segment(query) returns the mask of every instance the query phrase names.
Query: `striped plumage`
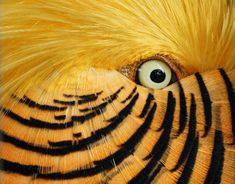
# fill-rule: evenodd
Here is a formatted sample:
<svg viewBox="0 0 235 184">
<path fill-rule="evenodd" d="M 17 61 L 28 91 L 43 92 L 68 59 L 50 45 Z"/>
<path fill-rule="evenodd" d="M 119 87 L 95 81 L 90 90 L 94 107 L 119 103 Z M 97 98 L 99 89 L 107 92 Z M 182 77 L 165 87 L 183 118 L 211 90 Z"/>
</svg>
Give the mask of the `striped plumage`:
<svg viewBox="0 0 235 184">
<path fill-rule="evenodd" d="M 7 184 L 123 184 L 174 184 L 221 183 L 230 184 L 235 183 L 235 93 L 235 32 L 234 25 L 235 21 L 234 0 L 62 0 L 2 0 L 0 4 L 0 47 L 0 93 L 0 184 Z M 170 80 L 163 86 L 158 84 L 166 79 Z M 154 87 L 148 85 L 154 83 Z"/>
<path fill-rule="evenodd" d="M 1 177 L 2 183 L 94 183 L 200 183 L 234 183 L 234 139 L 235 97 L 233 87 L 235 81 L 230 81 L 228 74 L 222 69 L 190 76 L 171 86 L 166 90 L 149 90 L 134 83 L 115 71 L 101 71 L 92 69 L 80 76 L 79 85 L 71 79 L 65 84 L 61 84 L 51 92 L 46 88 L 42 86 L 32 89 L 22 97 L 14 94 L 9 102 L 3 105 L 1 116 L 1 151 L 0 155 L 3 166 L 1 170 Z M 213 95 L 218 89 L 222 95 Z M 188 88 L 187 83 L 192 87 Z M 100 84 L 105 79 L 104 83 Z"/>
</svg>

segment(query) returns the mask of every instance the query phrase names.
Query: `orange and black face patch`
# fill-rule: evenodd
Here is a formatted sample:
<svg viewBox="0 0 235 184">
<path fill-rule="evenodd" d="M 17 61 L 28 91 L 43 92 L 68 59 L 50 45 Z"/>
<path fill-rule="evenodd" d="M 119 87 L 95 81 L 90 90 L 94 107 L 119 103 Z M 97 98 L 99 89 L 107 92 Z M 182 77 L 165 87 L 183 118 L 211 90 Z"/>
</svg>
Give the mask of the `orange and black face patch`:
<svg viewBox="0 0 235 184">
<path fill-rule="evenodd" d="M 80 80 L 81 87 L 73 84 L 72 80 L 70 85 L 61 85 L 54 91 L 49 92 L 46 88 L 36 87 L 26 93 L 23 97 L 13 94 L 7 103 L 3 104 L 1 111 L 1 123 L 0 127 L 1 141 L 1 178 L 4 184 L 11 183 L 12 179 L 21 183 L 26 183 L 32 181 L 36 183 L 64 182 L 73 183 L 84 183 L 91 181 L 98 183 L 110 183 L 120 181 L 130 183 L 145 183 L 172 182 L 173 178 L 178 182 L 193 182 L 197 180 L 201 182 L 208 182 L 213 180 L 226 181 L 233 181 L 233 176 L 227 177 L 234 163 L 232 154 L 234 141 L 234 104 L 235 97 L 230 77 L 223 69 L 205 73 L 192 75 L 176 83 L 164 90 L 153 90 L 141 87 L 115 71 L 92 70 L 96 73 L 103 72 L 96 76 L 89 74 L 89 89 L 82 85 L 84 80 Z M 210 81 L 217 77 L 221 82 L 218 86 L 214 81 Z M 222 96 L 213 94 L 220 89 Z M 188 82 L 193 88 L 187 88 Z M 105 83 L 101 83 L 105 77 Z"/>
</svg>

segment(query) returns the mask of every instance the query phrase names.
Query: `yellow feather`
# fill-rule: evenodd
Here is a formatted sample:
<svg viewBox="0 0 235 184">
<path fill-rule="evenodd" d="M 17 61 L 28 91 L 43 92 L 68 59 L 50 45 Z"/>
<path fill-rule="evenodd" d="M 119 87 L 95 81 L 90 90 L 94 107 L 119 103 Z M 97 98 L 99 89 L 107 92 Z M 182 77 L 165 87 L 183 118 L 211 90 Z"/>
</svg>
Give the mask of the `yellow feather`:
<svg viewBox="0 0 235 184">
<path fill-rule="evenodd" d="M 124 0 L 115 1 L 99 0 L 85 0 L 81 1 L 71 0 L 62 1 L 52 0 L 10 0 L 1 2 L 2 9 L 0 30 L 2 47 L 1 56 L 1 72 L 3 76 L 0 84 L 6 96 L 19 87 L 23 93 L 34 84 L 52 80 L 67 80 L 67 75 L 76 74 L 78 70 L 90 67 L 115 69 L 127 64 L 133 63 L 141 59 L 160 53 L 168 54 L 175 58 L 190 72 L 209 70 L 215 68 L 222 67 L 229 70 L 235 67 L 235 23 L 234 0 L 202 1 L 163 0 L 159 1 L 151 0 L 130 1 Z"/>
</svg>

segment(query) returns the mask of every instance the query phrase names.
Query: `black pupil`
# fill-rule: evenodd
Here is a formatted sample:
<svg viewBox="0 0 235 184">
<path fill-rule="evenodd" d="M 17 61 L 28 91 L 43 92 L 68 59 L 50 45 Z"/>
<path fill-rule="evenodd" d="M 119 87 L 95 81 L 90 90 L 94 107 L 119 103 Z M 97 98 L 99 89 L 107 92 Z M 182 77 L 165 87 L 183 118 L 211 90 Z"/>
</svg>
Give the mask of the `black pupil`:
<svg viewBox="0 0 235 184">
<path fill-rule="evenodd" d="M 159 69 L 156 69 L 152 71 L 150 75 L 151 80 L 156 83 L 160 83 L 164 81 L 166 77 L 165 72 Z"/>
</svg>

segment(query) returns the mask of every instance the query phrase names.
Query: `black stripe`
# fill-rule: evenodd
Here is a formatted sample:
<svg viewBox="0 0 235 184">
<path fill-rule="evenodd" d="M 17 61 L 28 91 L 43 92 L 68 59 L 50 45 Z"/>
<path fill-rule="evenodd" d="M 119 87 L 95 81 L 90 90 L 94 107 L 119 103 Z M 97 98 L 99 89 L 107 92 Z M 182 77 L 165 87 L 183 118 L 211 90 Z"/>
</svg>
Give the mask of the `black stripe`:
<svg viewBox="0 0 235 184">
<path fill-rule="evenodd" d="M 88 120 L 93 118 L 97 115 L 99 115 L 105 111 L 105 108 L 108 103 L 110 103 L 117 98 L 118 94 L 123 88 L 124 87 L 122 87 L 113 94 L 111 96 L 107 97 L 107 102 L 101 106 L 94 107 L 95 110 L 82 116 L 72 116 L 72 120 L 72 121 L 69 122 L 63 123 L 51 123 L 40 120 L 34 118 L 30 118 L 30 120 L 26 119 L 23 118 L 11 111 L 3 108 L 1 108 L 1 110 L 4 114 L 22 124 L 27 126 L 39 128 L 56 129 L 64 129 L 72 127 L 74 125 L 73 121 L 77 121 L 78 122 L 83 123 Z M 62 120 L 62 116 L 56 116 L 54 117 L 58 119 L 56 120 Z M 104 108 L 102 109 L 99 108 Z"/>
<path fill-rule="evenodd" d="M 80 112 L 84 112 L 93 111 L 101 109 L 105 109 L 106 107 L 109 103 L 107 101 L 105 102 L 104 102 L 94 107 L 89 107 L 81 109 L 79 109 Z"/>
<path fill-rule="evenodd" d="M 172 121 L 174 119 L 172 119 L 174 114 L 175 106 L 175 100 L 171 91 L 168 92 L 168 97 L 166 106 L 167 106 L 164 118 L 162 123 L 160 127 L 157 131 L 163 130 L 162 129 L 163 127 L 167 125 L 164 125 L 168 122 Z"/>
<path fill-rule="evenodd" d="M 67 115 L 56 115 L 53 117 L 57 120 L 65 120 L 66 116 Z"/>
<path fill-rule="evenodd" d="M 78 100 L 78 104 L 80 105 L 83 104 L 94 101 L 98 99 L 98 96 L 91 96 L 93 97 L 85 98 Z"/>
<path fill-rule="evenodd" d="M 121 87 L 113 94 L 107 97 L 103 98 L 104 101 L 108 101 L 108 102 L 114 98 L 116 99 L 118 95 L 124 88 L 123 86 Z"/>
<path fill-rule="evenodd" d="M 130 139 L 124 143 L 118 151 L 113 154 L 102 160 L 96 161 L 94 161 L 95 167 L 87 169 L 83 169 L 69 172 L 68 173 L 64 173 L 56 172 L 58 173 L 40 174 L 38 176 L 39 178 L 56 179 L 70 179 L 78 177 L 83 177 L 95 175 L 95 174 L 100 173 L 113 168 L 117 165 L 119 165 L 123 160 L 134 152 L 135 148 L 141 140 L 149 128 L 152 122 L 153 117 L 156 110 L 156 104 L 154 104 L 144 122 L 138 129 Z"/>
<path fill-rule="evenodd" d="M 92 119 L 98 115 L 99 115 L 105 112 L 106 111 L 106 107 L 102 107 L 102 109 L 96 109 L 96 110 L 81 116 L 73 116 L 71 117 L 72 121 L 78 122 L 82 124 L 83 123 L 86 121 L 90 120 L 91 119 Z"/>
<path fill-rule="evenodd" d="M 149 109 L 150 105 L 151 105 L 151 101 L 154 99 L 153 95 L 149 93 L 145 104 L 143 109 L 142 110 L 141 114 L 138 116 L 141 118 L 145 117 L 146 114 L 148 109 Z"/>
<path fill-rule="evenodd" d="M 124 160 L 128 155 L 132 154 L 135 148 L 141 140 L 149 128 L 152 122 L 153 117 L 156 110 L 156 104 L 154 104 L 149 113 L 143 124 L 142 124 L 131 138 L 122 145 L 122 148 L 110 156 L 102 160 L 94 162 L 95 166 L 91 168 L 83 169 L 76 170 L 65 173 L 58 172 L 46 173 L 38 173 L 38 170 L 39 166 L 33 166 L 36 167 L 37 178 L 56 179 L 56 180 L 61 179 L 70 179 L 80 177 L 85 177 L 94 175 L 105 171 L 113 168 Z M 35 169 L 34 172 L 30 170 L 31 166 L 17 165 L 17 170 L 11 169 L 7 170 L 11 172 L 20 173 L 21 175 L 21 170 L 24 170 L 26 176 L 27 175 L 31 175 L 35 173 Z"/>
<path fill-rule="evenodd" d="M 87 95 L 77 96 L 62 94 L 66 97 L 78 97 L 82 99 L 78 100 L 78 103 L 79 105 L 90 102 L 97 100 L 99 94 L 103 93 L 101 92 L 99 92 L 99 93 Z M 76 102 L 74 101 L 64 101 L 56 99 L 54 99 L 54 103 L 58 103 L 58 104 L 71 106 L 75 105 Z"/>
<path fill-rule="evenodd" d="M 88 99 L 89 101 L 90 97 L 92 100 L 94 96 L 98 96 L 104 92 L 102 91 L 92 94 L 84 95 L 80 95 L 77 97 L 84 99 Z"/>
<path fill-rule="evenodd" d="M 184 184 L 188 183 L 190 178 L 193 171 L 196 160 L 197 155 L 198 151 L 199 141 L 198 137 L 197 137 L 194 142 L 193 146 L 188 157 L 188 159 L 180 177 L 178 180 L 177 184 Z"/>
<path fill-rule="evenodd" d="M 56 99 L 52 100 L 55 102 L 53 103 L 58 103 L 58 104 L 71 106 L 75 105 L 75 101 L 64 101 Z"/>
<path fill-rule="evenodd" d="M 52 129 L 66 129 L 74 126 L 74 122 L 70 121 L 63 123 L 51 123 L 47 122 L 34 118 L 31 117 L 29 121 L 30 123 L 30 125 L 29 126 L 41 128 Z"/>
<path fill-rule="evenodd" d="M 132 109 L 136 102 L 138 98 L 139 94 L 137 93 L 126 107 L 122 110 L 119 113 L 107 127 L 99 129 L 100 130 L 95 131 L 93 135 L 90 137 L 83 139 L 79 140 L 78 144 L 75 144 L 71 146 L 63 148 L 51 149 L 53 148 L 43 147 L 39 146 L 30 144 L 24 141 L 8 135 L 2 131 L 0 131 L 0 140 L 6 142 L 10 143 L 18 147 L 28 150 L 41 153 L 55 156 L 58 155 L 62 155 L 69 154 L 69 153 L 81 150 L 86 149 L 88 145 L 93 143 L 103 138 L 103 136 L 108 134 L 112 131 L 131 113 Z"/>
<path fill-rule="evenodd" d="M 205 127 L 204 125 L 205 132 L 203 136 L 203 137 L 207 136 L 209 130 L 211 126 L 212 118 L 212 112 L 211 103 L 213 102 L 211 102 L 209 93 L 203 80 L 202 76 L 198 73 L 196 73 L 195 76 L 198 82 L 200 90 L 201 96 L 203 101 L 204 111 L 205 123 Z"/>
<path fill-rule="evenodd" d="M 118 169 L 114 169 L 109 172 L 103 176 L 103 184 L 108 184 L 112 179 L 113 181 L 113 178 L 119 174 L 120 174 L 123 169 L 128 168 L 128 166 L 132 165 L 133 161 L 122 161 L 125 162 L 121 165 L 119 165 Z"/>
<path fill-rule="evenodd" d="M 110 160 L 114 159 L 116 164 L 118 164 L 129 155 L 133 153 L 135 148 L 144 136 L 149 128 L 152 122 L 154 114 L 156 110 L 156 104 L 154 104 L 145 120 L 141 126 L 137 129 L 131 138 L 121 145 L 122 148 L 112 155 L 108 156 L 105 160 L 93 162 L 96 164 L 100 164 L 107 161 L 110 162 Z"/>
<path fill-rule="evenodd" d="M 31 117 L 30 120 L 22 118 L 22 117 L 9 110 L 2 108 L 1 111 L 5 113 L 5 115 L 11 118 L 24 125 L 38 128 L 55 129 L 64 129 L 72 127 L 74 125 L 73 121 L 84 123 L 84 122 L 93 118 L 98 115 L 102 114 L 106 109 L 105 108 L 101 109 L 96 109 L 96 110 L 81 116 L 73 116 L 71 117 L 72 121 L 64 123 L 58 123 L 48 122 L 36 119 Z M 57 117 L 57 120 L 61 118 L 59 117 Z M 55 117 L 56 119 L 56 116 Z"/>
<path fill-rule="evenodd" d="M 29 144 L 29 143 L 22 140 L 20 140 L 14 137 L 7 135 L 5 132 L 1 131 L 0 132 L 0 141 L 6 142 L 14 145 L 15 146 L 23 149 L 32 151 L 45 154 L 56 156 L 59 155 L 64 155 L 68 153 L 65 148 L 61 149 L 63 148 L 54 149 L 47 147 L 41 147 L 37 145 L 33 144 Z"/>
<path fill-rule="evenodd" d="M 158 174 L 161 170 L 161 169 L 165 167 L 164 166 L 162 163 L 157 163 L 150 174 L 148 178 L 148 180 L 146 180 L 144 184 L 152 184 L 152 182 L 154 179 Z"/>
<path fill-rule="evenodd" d="M 185 127 L 186 122 L 187 118 L 186 100 L 185 97 L 184 91 L 182 86 L 180 82 L 178 82 L 179 88 L 180 102 L 179 100 L 180 106 L 180 116 L 179 125 L 179 129 L 177 133 L 180 134 L 182 133 Z"/>
<path fill-rule="evenodd" d="M 184 145 L 184 147 L 182 151 L 179 159 L 175 168 L 171 170 L 172 172 L 177 170 L 187 157 L 190 152 L 191 149 L 194 143 L 194 142 L 196 135 L 196 106 L 195 99 L 193 94 L 191 94 L 191 101 L 190 114 L 189 127 L 187 136 L 186 141 Z"/>
<path fill-rule="evenodd" d="M 122 103 L 126 103 L 126 101 L 130 100 L 133 96 L 135 93 L 137 89 L 137 87 L 135 87 L 129 95 L 122 101 L 120 102 Z"/>
<path fill-rule="evenodd" d="M 30 118 L 30 120 L 23 118 L 20 116 L 9 110 L 2 108 L 1 111 L 7 116 L 23 125 L 31 127 L 39 128 L 54 129 L 65 129 L 73 126 L 73 122 L 59 123 L 51 123 L 40 120 L 34 118 Z"/>
<path fill-rule="evenodd" d="M 67 94 L 63 94 L 63 96 L 68 98 L 75 97 L 75 95 Z"/>
<path fill-rule="evenodd" d="M 107 127 L 96 130 L 91 137 L 86 138 L 79 141 L 79 145 L 81 148 L 81 149 L 85 148 L 90 144 L 95 142 L 99 140 L 105 135 L 109 134 L 112 131 L 121 124 L 123 120 L 131 113 L 132 109 L 136 102 L 139 96 L 138 92 L 132 99 L 130 102 L 124 109 L 120 111 L 116 117 L 112 118 L 111 122 L 110 123 Z"/>
<path fill-rule="evenodd" d="M 208 173 L 206 179 L 204 183 L 207 184 L 213 183 L 214 184 L 219 184 L 220 182 L 223 169 L 224 156 L 224 152 L 225 150 L 223 144 L 223 136 L 221 131 L 216 130 L 215 132 L 214 145 L 212 154 L 211 161 Z"/>
<path fill-rule="evenodd" d="M 77 138 L 82 136 L 82 133 L 80 132 L 76 133 L 73 133 L 73 137 L 77 137 Z"/>
<path fill-rule="evenodd" d="M 173 117 L 175 106 L 175 100 L 172 94 L 172 92 L 169 92 L 168 95 L 168 103 L 169 109 L 168 107 L 170 113 L 168 118 L 165 118 L 164 126 L 164 130 L 162 134 L 157 142 L 154 146 L 152 150 L 149 154 L 145 159 L 146 160 L 150 158 L 152 158 L 151 159 L 142 171 L 139 173 L 128 182 L 130 184 L 141 184 L 146 182 L 151 183 L 151 181 L 155 178 L 150 174 L 154 171 L 155 177 L 162 167 L 159 161 L 166 150 L 170 139 L 170 134 L 172 126 Z M 159 167 L 158 165 L 159 163 Z"/>
<path fill-rule="evenodd" d="M 92 99 L 96 96 L 100 96 L 98 95 L 102 94 L 103 91 L 101 91 L 96 93 L 85 95 L 77 95 L 67 94 L 63 94 L 63 96 L 69 98 L 74 97 L 76 98 L 89 99 L 87 100 Z"/>
<path fill-rule="evenodd" d="M 226 85 L 228 96 L 230 104 L 231 117 L 232 121 L 232 130 L 234 138 L 235 136 L 235 95 L 233 87 L 231 81 L 230 82 L 229 78 L 226 73 L 223 69 L 218 70 L 220 71 L 221 76 L 222 76 L 224 81 Z M 235 140 L 234 141 L 235 143 Z"/>
<path fill-rule="evenodd" d="M 118 95 L 123 88 L 121 88 L 118 90 L 113 94 L 108 97 L 104 98 L 106 99 L 106 101 L 94 107 L 90 107 L 81 109 L 79 109 L 80 112 L 84 112 L 97 110 L 106 108 L 106 106 L 110 103 L 111 103 L 115 100 L 117 99 Z"/>
<path fill-rule="evenodd" d="M 151 183 L 151 182 L 157 175 L 162 168 L 163 166 L 159 161 L 159 156 L 156 155 L 158 154 L 155 154 L 142 171 L 139 173 L 128 182 L 128 184 L 140 184 Z"/>
<path fill-rule="evenodd" d="M 123 88 L 118 89 L 114 94 L 113 94 L 108 97 L 105 98 L 106 100 L 107 101 L 97 106 L 93 107 L 86 108 L 82 109 L 80 109 L 80 111 L 85 112 L 90 111 L 88 110 L 93 110 L 92 112 L 85 114 L 87 115 L 79 116 L 72 116 L 72 121 L 81 122 L 79 123 L 84 123 L 84 122 L 93 118 L 97 115 L 99 115 L 103 113 L 106 109 L 106 106 L 111 103 L 116 99 L 117 99 L 118 95 Z"/>
<path fill-rule="evenodd" d="M 161 156 L 165 151 L 168 145 L 170 138 L 170 134 L 172 126 L 173 119 L 174 117 L 175 103 L 175 99 L 172 94 L 172 92 L 169 92 L 168 99 L 169 97 L 168 104 L 169 108 L 169 112 L 171 112 L 167 118 L 164 118 L 163 122 L 164 126 L 164 130 L 159 139 L 154 146 L 151 152 L 146 156 L 145 160 L 149 159 L 157 153 L 157 155 L 158 161 L 161 157 Z M 165 117 L 167 115 L 166 113 Z M 156 158 L 155 159 L 156 161 Z"/>
<path fill-rule="evenodd" d="M 0 170 L 8 172 L 16 173 L 26 176 L 32 176 L 37 175 L 40 171 L 41 170 L 48 170 L 48 171 L 50 170 L 49 166 L 48 168 L 44 167 L 42 167 L 34 165 L 25 165 L 14 162 L 8 161 L 9 160 L 0 159 Z"/>
<path fill-rule="evenodd" d="M 14 95 L 12 95 L 12 98 L 16 99 L 18 102 L 23 103 L 29 107 L 36 108 L 37 108 L 41 110 L 56 111 L 63 111 L 67 109 L 67 107 L 61 107 L 53 106 L 42 104 L 37 103 L 32 100 L 26 96 L 25 95 L 22 99 L 17 97 Z"/>
<path fill-rule="evenodd" d="M 70 140 L 64 140 L 66 141 L 62 141 L 56 142 L 48 141 L 49 145 L 53 147 L 65 147 L 72 146 L 72 143 L 74 143 Z"/>
</svg>

